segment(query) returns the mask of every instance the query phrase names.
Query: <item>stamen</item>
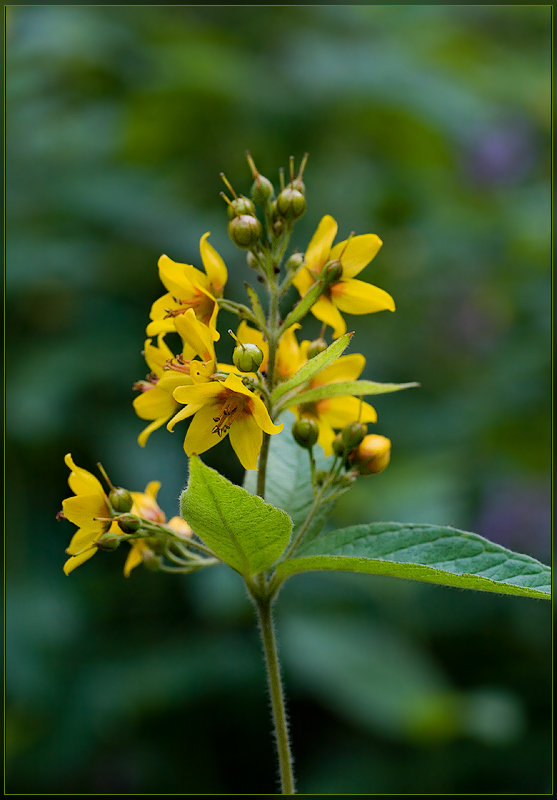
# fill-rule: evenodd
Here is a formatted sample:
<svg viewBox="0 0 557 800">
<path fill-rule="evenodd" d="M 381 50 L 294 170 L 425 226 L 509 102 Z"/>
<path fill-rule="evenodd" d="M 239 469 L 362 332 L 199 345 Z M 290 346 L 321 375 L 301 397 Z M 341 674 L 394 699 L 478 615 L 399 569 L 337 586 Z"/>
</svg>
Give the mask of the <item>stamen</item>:
<svg viewBox="0 0 557 800">
<path fill-rule="evenodd" d="M 238 395 L 231 395 L 226 401 L 219 417 L 213 418 L 216 424 L 212 430 L 212 434 L 217 434 L 219 438 L 228 432 L 231 426 L 244 407 L 245 403 L 244 399 Z"/>
</svg>

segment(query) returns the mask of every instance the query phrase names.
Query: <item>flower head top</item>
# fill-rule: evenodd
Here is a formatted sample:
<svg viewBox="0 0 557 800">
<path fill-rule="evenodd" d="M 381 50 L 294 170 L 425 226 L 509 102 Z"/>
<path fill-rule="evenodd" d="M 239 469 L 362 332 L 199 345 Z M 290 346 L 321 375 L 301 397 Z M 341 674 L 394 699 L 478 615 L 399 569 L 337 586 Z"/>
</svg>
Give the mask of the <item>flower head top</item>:
<svg viewBox="0 0 557 800">
<path fill-rule="evenodd" d="M 174 394 L 175 399 L 186 405 L 167 426 L 171 430 L 178 418 L 194 416 L 187 433 L 184 444 L 186 455 L 200 454 L 211 448 L 229 433 L 232 446 L 244 468 L 250 470 L 257 470 L 257 459 L 261 448 L 263 432 L 270 434 L 280 433 L 284 425 L 274 425 L 262 400 L 246 387 L 238 376 L 232 373 L 223 381 L 211 381 L 190 386 L 179 387 Z"/>
<path fill-rule="evenodd" d="M 209 233 L 205 233 L 200 239 L 200 253 L 205 272 L 202 272 L 191 265 L 175 262 L 165 255 L 161 256 L 158 264 L 160 277 L 168 293 L 153 303 L 150 316 L 152 321 L 147 328 L 147 336 L 153 336 L 175 330 L 175 318 L 190 308 L 194 310 L 196 317 L 210 328 L 214 340 L 221 338 L 216 328 L 218 309 L 217 298 L 221 297 L 227 280 L 227 270 L 222 258 L 207 240 Z"/>
<path fill-rule="evenodd" d="M 327 214 L 322 219 L 308 246 L 303 266 L 293 281 L 301 296 L 305 295 L 310 288 L 321 275 L 326 264 L 330 262 L 339 264 L 339 276 L 334 278 L 325 291 L 313 305 L 311 311 L 316 318 L 333 328 L 333 337 L 338 338 L 346 332 L 346 325 L 340 312 L 354 314 L 363 314 L 386 310 L 395 311 L 395 305 L 391 296 L 382 289 L 353 278 L 376 256 L 383 242 L 374 234 L 356 236 L 332 246 L 338 227 L 336 221 Z"/>
</svg>

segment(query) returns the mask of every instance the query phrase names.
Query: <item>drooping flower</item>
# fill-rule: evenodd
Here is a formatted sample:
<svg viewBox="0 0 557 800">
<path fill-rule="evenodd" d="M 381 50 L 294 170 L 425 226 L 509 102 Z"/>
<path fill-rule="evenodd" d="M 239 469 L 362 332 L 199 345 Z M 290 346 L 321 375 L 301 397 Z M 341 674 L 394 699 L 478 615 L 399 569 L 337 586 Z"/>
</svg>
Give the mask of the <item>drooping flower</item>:
<svg viewBox="0 0 557 800">
<path fill-rule="evenodd" d="M 156 497 L 161 485 L 159 481 L 152 481 L 147 486 L 144 492 L 131 492 L 134 503 L 130 512 L 150 521 L 165 525 L 184 538 L 191 537 L 193 529 L 179 516 L 172 517 L 167 523 L 165 515 L 156 502 Z M 129 541 L 131 549 L 124 565 L 124 575 L 128 578 L 133 569 L 143 562 L 144 556 L 152 552 L 144 538 Z"/>
<path fill-rule="evenodd" d="M 147 336 L 153 336 L 175 330 L 175 319 L 190 308 L 194 310 L 196 317 L 210 328 L 214 340 L 221 338 L 216 328 L 218 309 L 217 298 L 222 297 L 227 278 L 227 270 L 222 258 L 207 240 L 209 233 L 205 233 L 200 239 L 200 251 L 205 273 L 190 265 L 175 262 L 165 255 L 161 256 L 158 263 L 160 278 L 168 293 L 153 303 L 150 315 L 152 321 L 147 328 Z"/>
<path fill-rule="evenodd" d="M 64 565 L 64 571 L 67 575 L 94 555 L 97 551 L 97 542 L 110 527 L 111 523 L 110 519 L 111 513 L 107 497 L 99 480 L 87 470 L 77 467 L 72 460 L 71 454 L 67 454 L 64 461 L 71 471 L 68 481 L 70 487 L 74 493 L 73 497 L 65 499 L 62 504 L 64 516 L 78 527 L 66 551 L 71 556 Z"/>
<path fill-rule="evenodd" d="M 346 325 L 341 313 L 364 314 L 387 310 L 395 311 L 395 305 L 391 296 L 384 290 L 354 278 L 376 255 L 382 244 L 381 240 L 374 234 L 356 236 L 332 246 L 338 227 L 336 221 L 327 214 L 321 221 L 307 248 L 303 266 L 294 279 L 294 284 L 303 297 L 319 277 L 325 265 L 329 262 L 340 262 L 339 275 L 311 307 L 311 311 L 317 319 L 332 327 L 334 339 L 342 336 L 346 331 Z"/>
<path fill-rule="evenodd" d="M 297 419 L 309 418 L 315 420 L 319 426 L 319 436 L 317 442 L 323 449 L 327 457 L 333 453 L 332 443 L 335 437 L 335 429 L 339 430 L 356 420 L 364 423 L 377 421 L 377 415 L 375 409 L 367 403 L 353 396 L 341 396 L 323 399 L 318 401 L 299 405 L 292 409 L 296 415 Z M 313 376 L 305 390 L 313 389 L 333 383 L 343 381 L 354 381 L 358 379 L 365 366 L 365 357 L 360 354 L 352 354 L 339 357 L 336 361 Z M 302 354 L 306 353 L 309 342 L 305 340 L 300 347 Z"/>
<path fill-rule="evenodd" d="M 184 448 L 187 455 L 200 454 L 211 448 L 229 433 L 232 446 L 244 468 L 250 470 L 257 470 L 257 459 L 261 448 L 263 433 L 274 434 L 282 431 L 283 425 L 274 425 L 262 400 L 246 387 L 238 376 L 232 373 L 223 381 L 215 380 L 190 386 L 178 387 L 173 394 L 178 402 L 186 404 L 184 409 L 167 426 L 171 431 L 177 417 L 193 416 L 184 443 Z"/>
</svg>

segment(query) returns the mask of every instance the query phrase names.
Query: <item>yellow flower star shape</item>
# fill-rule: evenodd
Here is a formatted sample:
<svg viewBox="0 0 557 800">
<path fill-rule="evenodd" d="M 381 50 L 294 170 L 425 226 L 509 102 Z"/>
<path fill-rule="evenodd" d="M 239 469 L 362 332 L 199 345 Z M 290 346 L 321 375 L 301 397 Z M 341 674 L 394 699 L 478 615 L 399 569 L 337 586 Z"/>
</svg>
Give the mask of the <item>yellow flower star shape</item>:
<svg viewBox="0 0 557 800">
<path fill-rule="evenodd" d="M 257 470 L 257 459 L 261 448 L 263 433 L 274 434 L 278 433 L 283 429 L 283 425 L 274 425 L 262 400 L 245 387 L 241 379 L 231 372 L 225 381 L 211 381 L 177 388 L 173 395 L 178 402 L 187 404 L 180 413 L 181 418 L 194 415 L 184 441 L 184 448 L 187 455 L 200 454 L 211 448 L 229 433 L 232 446 L 244 468 L 248 470 Z M 167 427 L 171 430 L 175 420 L 171 420 Z"/>
<path fill-rule="evenodd" d="M 377 312 L 383 310 L 395 310 L 394 300 L 386 291 L 354 278 L 375 256 L 382 245 L 381 240 L 374 234 L 356 236 L 332 246 L 338 227 L 336 221 L 327 214 L 321 221 L 308 246 L 303 266 L 294 279 L 293 283 L 303 297 L 319 277 L 325 264 L 332 261 L 340 261 L 342 271 L 338 280 L 330 284 L 326 290 L 311 307 L 311 311 L 316 318 L 333 328 L 334 339 L 342 336 L 346 331 L 346 325 L 340 312 L 354 314 L 364 314 Z"/>
<path fill-rule="evenodd" d="M 153 303 L 150 315 L 152 321 L 147 328 L 147 336 L 153 336 L 175 330 L 174 320 L 189 308 L 193 309 L 197 318 L 210 328 L 215 341 L 220 338 L 216 325 L 218 310 L 217 298 L 221 297 L 227 280 L 227 270 L 222 258 L 207 240 L 209 233 L 205 233 L 200 239 L 200 253 L 205 273 L 190 265 L 175 262 L 165 255 L 161 256 L 158 263 L 160 278 L 168 293 Z"/>
</svg>

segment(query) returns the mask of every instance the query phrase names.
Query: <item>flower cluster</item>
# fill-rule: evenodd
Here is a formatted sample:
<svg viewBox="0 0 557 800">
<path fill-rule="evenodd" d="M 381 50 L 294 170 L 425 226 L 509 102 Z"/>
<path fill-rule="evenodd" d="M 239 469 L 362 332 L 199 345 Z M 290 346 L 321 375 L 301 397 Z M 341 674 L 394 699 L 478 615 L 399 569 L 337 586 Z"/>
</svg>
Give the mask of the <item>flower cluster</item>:
<svg viewBox="0 0 557 800">
<path fill-rule="evenodd" d="M 225 176 L 221 175 L 230 195 L 221 193 L 227 204 L 229 237 L 246 253 L 247 263 L 267 290 L 267 303 L 262 303 L 254 289 L 246 282 L 249 306 L 225 297 L 228 270 L 222 257 L 209 242 L 209 231 L 200 238 L 200 258 L 203 269 L 161 255 L 158 263 L 159 275 L 166 292 L 152 303 L 143 351 L 149 373 L 135 384 L 134 412 L 147 423 L 137 440 L 144 447 L 153 432 L 164 425 L 171 431 L 182 421 L 190 420 L 183 444 L 187 456 L 202 454 L 227 437 L 245 470 L 258 470 L 258 491 L 263 497 L 269 437 L 282 432 L 281 414 L 288 408 L 295 414 L 294 438 L 309 450 L 315 491 L 318 485 L 312 451 L 316 444 L 334 461 L 325 483 L 332 486 L 342 477 L 378 473 L 387 466 L 390 455 L 390 440 L 376 434 L 366 435 L 368 423 L 377 422 L 376 410 L 362 399 L 365 394 L 393 390 L 394 384 L 382 385 L 359 380 L 366 364 L 363 354 L 343 354 L 352 334 L 347 334 L 343 314 L 367 314 L 396 308 L 388 292 L 355 278 L 377 254 L 383 244 L 376 234 L 352 235 L 334 245 L 338 225 L 329 214 L 322 218 L 304 253 L 295 252 L 284 260 L 294 224 L 306 211 L 304 172 L 307 154 L 296 175 L 291 158 L 289 183 L 280 172 L 280 190 L 276 192 L 270 180 L 259 173 L 248 153 L 253 180 L 250 197 L 237 194 Z M 209 562 L 212 554 L 197 541 L 188 526 L 177 516 L 167 522 L 155 499 L 160 484 L 152 481 L 143 493 L 128 493 L 123 505 L 119 494 L 107 493 L 94 475 L 75 466 L 69 454 L 65 460 L 71 471 L 69 482 L 75 496 L 63 502 L 63 515 L 79 527 L 67 551 L 70 557 L 63 568 L 67 574 L 102 549 L 114 549 L 125 539 L 131 547 L 124 569 L 126 576 L 140 563 L 160 569 L 165 558 L 186 571 Z M 220 308 L 239 316 L 236 332 L 229 331 L 236 342 L 231 365 L 218 361 L 215 346 L 222 341 L 217 325 Z M 323 324 L 317 340 L 298 340 L 302 320 L 310 312 Z M 285 316 L 281 308 L 292 285 L 299 291 L 300 299 Z M 181 343 L 171 350 L 167 336 Z M 332 330 L 330 345 L 325 339 L 328 327 Z M 358 428 L 357 438 L 346 432 Z"/>
</svg>

